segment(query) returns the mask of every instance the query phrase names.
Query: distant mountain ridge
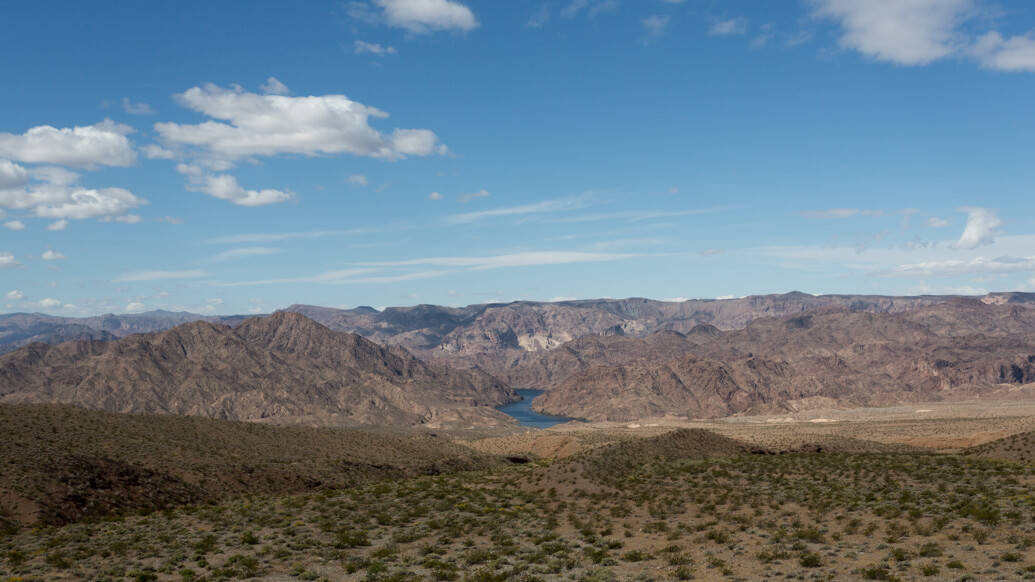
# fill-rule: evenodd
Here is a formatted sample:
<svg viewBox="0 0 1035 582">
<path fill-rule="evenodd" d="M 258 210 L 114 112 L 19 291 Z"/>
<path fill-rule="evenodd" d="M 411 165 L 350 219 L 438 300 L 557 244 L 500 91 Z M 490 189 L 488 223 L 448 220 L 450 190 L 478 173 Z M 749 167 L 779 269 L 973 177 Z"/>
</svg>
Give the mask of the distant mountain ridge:
<svg viewBox="0 0 1035 582">
<path fill-rule="evenodd" d="M 896 405 L 929 401 L 1035 397 L 1035 304 L 959 299 L 900 313 L 868 313 L 830 307 L 795 316 L 756 319 L 743 329 L 716 333 L 698 328 L 696 333 L 659 332 L 645 338 L 585 337 L 547 353 L 526 355 L 510 373 L 511 379 L 548 389 L 532 404 L 537 411 L 592 420 L 629 420 L 669 414 L 699 418 L 746 414 L 777 414 L 800 409 Z"/>
<path fill-rule="evenodd" d="M 456 423 L 463 425 L 500 424 L 510 420 L 492 407 L 517 399 L 511 388 L 480 370 L 455 370 L 428 364 L 398 347 L 384 347 L 351 333 L 335 332 L 297 313 L 282 312 L 266 317 L 249 318 L 234 328 L 197 320 L 160 332 L 136 334 L 112 341 L 73 341 L 54 346 L 35 343 L 0 357 L 0 403 L 59 403 L 117 412 L 184 414 L 224 419 L 335 425 L 438 425 Z"/>
</svg>

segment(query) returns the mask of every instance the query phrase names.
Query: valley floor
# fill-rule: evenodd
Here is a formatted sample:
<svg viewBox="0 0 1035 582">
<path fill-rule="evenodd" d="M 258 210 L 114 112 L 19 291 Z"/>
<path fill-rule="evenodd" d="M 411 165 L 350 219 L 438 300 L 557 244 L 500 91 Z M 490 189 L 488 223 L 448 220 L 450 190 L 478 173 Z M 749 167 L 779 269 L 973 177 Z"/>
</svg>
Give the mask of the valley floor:
<svg viewBox="0 0 1035 582">
<path fill-rule="evenodd" d="M 542 458 L 526 464 L 407 479 L 296 496 L 251 498 L 0 535 L 0 580 L 483 580 L 1035 580 L 1035 464 L 919 449 L 906 441 L 929 434 L 975 439 L 1031 425 L 1025 415 L 938 415 L 932 420 L 891 417 L 882 421 L 796 422 L 743 419 L 708 423 L 708 430 L 673 430 L 659 421 L 607 427 L 583 424 L 471 442 L 481 450 L 534 453 Z M 714 433 L 737 436 L 746 446 Z"/>
</svg>

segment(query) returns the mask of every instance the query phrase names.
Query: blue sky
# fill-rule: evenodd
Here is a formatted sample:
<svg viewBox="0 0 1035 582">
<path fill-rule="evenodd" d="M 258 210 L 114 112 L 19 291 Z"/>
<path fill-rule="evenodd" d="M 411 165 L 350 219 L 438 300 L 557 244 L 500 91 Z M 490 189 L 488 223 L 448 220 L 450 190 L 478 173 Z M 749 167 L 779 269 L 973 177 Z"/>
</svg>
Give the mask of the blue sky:
<svg viewBox="0 0 1035 582">
<path fill-rule="evenodd" d="M 1035 142 L 1035 12 L 1030 3 L 976 0 L 813 0 L 774 2 L 643 0 L 370 0 L 351 2 L 0 2 L 0 67 L 7 79 L 0 101 L 0 308 L 70 315 L 166 309 L 219 313 L 267 312 L 296 302 L 345 307 L 603 297 L 702 298 L 788 291 L 898 294 L 1035 290 Z"/>
</svg>

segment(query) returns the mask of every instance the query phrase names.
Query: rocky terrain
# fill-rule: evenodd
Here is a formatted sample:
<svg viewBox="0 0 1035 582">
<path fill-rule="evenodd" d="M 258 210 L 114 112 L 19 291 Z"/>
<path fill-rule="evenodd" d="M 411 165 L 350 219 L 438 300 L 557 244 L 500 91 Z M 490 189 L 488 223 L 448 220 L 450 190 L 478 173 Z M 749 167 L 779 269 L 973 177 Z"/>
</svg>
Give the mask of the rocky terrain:
<svg viewBox="0 0 1035 582">
<path fill-rule="evenodd" d="M 582 338 L 545 354 L 528 356 L 511 370 L 510 378 L 541 382 L 536 386 L 550 389 L 533 403 L 536 411 L 595 420 L 623 420 L 670 415 L 698 418 L 828 407 L 885 406 L 899 403 L 984 398 L 1018 398 L 1035 396 L 1035 308 L 1029 304 L 959 299 L 901 313 L 874 313 L 827 308 L 792 317 L 755 319 L 744 329 L 724 332 L 698 327 L 686 336 L 669 332 L 642 338 Z"/>
<path fill-rule="evenodd" d="M 541 302 L 521 301 L 503 304 L 481 304 L 459 308 L 430 305 L 406 307 L 338 309 L 306 305 L 292 305 L 285 310 L 300 313 L 336 331 L 354 332 L 378 343 L 400 345 L 422 358 L 437 358 L 466 365 L 479 364 L 497 371 L 524 352 L 547 350 L 591 333 L 642 337 L 659 330 L 672 330 L 686 333 L 699 324 L 708 324 L 724 330 L 741 328 L 757 317 L 799 314 L 819 307 L 838 306 L 857 311 L 898 312 L 947 300 L 942 296 L 902 297 L 852 295 L 812 295 L 794 292 L 732 299 L 667 302 L 639 298 Z M 132 333 L 161 331 L 192 320 L 237 325 L 246 318 L 239 316 L 206 316 L 183 312 L 153 311 L 148 313 L 77 318 L 66 318 L 35 314 L 0 314 L 0 354 L 35 340 L 53 344 L 74 337 L 62 328 L 72 326 L 82 334 L 84 327 L 119 338 Z M 997 294 L 995 300 L 1014 301 L 1017 294 Z M 107 335 L 75 337 L 75 339 L 107 339 Z"/>
<path fill-rule="evenodd" d="M 56 345 L 32 344 L 0 357 L 0 403 L 58 403 L 117 412 L 182 414 L 224 419 L 340 425 L 423 426 L 505 424 L 512 420 L 491 407 L 517 399 L 512 389 L 480 370 L 455 370 L 424 363 L 401 348 L 380 346 L 355 334 L 334 332 L 298 313 L 283 312 L 267 317 L 250 318 L 234 328 L 199 320 L 161 332 L 131 335 L 114 341 L 74 341 Z"/>
</svg>

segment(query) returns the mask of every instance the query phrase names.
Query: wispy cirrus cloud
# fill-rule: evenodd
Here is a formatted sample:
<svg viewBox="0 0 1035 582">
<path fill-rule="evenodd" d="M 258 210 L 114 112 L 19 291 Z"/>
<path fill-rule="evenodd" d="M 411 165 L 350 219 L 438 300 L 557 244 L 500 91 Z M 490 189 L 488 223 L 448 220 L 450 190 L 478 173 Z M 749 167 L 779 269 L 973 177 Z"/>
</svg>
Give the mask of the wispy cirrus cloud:
<svg viewBox="0 0 1035 582">
<path fill-rule="evenodd" d="M 280 253 L 283 249 L 271 247 L 238 247 L 240 248 L 229 249 L 216 254 L 209 258 L 206 262 L 214 263 L 223 262 L 245 257 L 266 256 Z"/>
<path fill-rule="evenodd" d="M 308 240 L 333 237 L 357 236 L 377 232 L 379 229 L 367 228 L 356 228 L 341 230 L 321 230 L 275 233 L 253 233 L 221 236 L 204 241 L 210 244 L 229 244 L 274 242 L 292 240 Z"/>
<path fill-rule="evenodd" d="M 600 253 L 569 251 L 531 251 L 526 252 L 477 257 L 436 257 L 412 259 L 396 261 L 361 263 L 361 264 L 377 267 L 399 267 L 424 265 L 431 266 L 463 268 L 474 270 L 480 270 L 513 267 L 535 266 L 593 262 L 612 261 L 630 258 L 637 256 L 633 254 Z"/>
<path fill-rule="evenodd" d="M 200 270 L 172 270 L 168 271 L 160 270 L 150 270 L 148 271 L 138 271 L 125 273 L 112 280 L 115 282 L 138 282 L 164 280 L 187 279 L 198 278 L 207 276 L 207 272 Z"/>
<path fill-rule="evenodd" d="M 444 221 L 449 224 L 467 224 L 490 218 L 496 217 L 537 214 L 561 212 L 584 208 L 590 204 L 590 195 L 580 196 L 542 201 L 536 203 L 464 213 L 447 216 Z"/>
<path fill-rule="evenodd" d="M 614 220 L 632 222 L 708 214 L 721 211 L 721 208 L 696 208 L 694 209 L 670 210 L 646 210 L 642 211 L 634 210 L 563 217 L 552 219 L 553 222 L 566 223 L 575 223 Z"/>
</svg>

